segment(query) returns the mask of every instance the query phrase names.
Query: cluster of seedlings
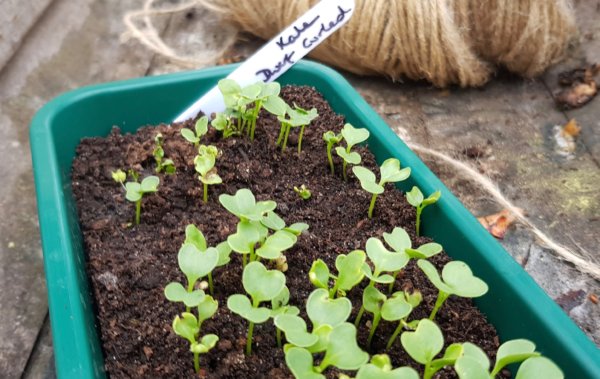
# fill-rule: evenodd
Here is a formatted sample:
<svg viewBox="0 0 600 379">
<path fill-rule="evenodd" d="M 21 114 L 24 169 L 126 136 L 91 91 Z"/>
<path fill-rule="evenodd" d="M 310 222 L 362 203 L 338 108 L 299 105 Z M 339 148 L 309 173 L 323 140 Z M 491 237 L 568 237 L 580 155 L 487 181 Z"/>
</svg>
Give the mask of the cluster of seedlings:
<svg viewBox="0 0 600 379">
<path fill-rule="evenodd" d="M 388 339 L 387 350 L 401 346 L 414 361 L 422 366 L 423 378 L 430 379 L 443 368 L 452 367 L 460 379 L 477 378 L 494 378 L 507 365 L 521 362 L 515 378 L 562 378 L 563 374 L 554 363 L 536 352 L 533 342 L 521 339 L 506 342 L 499 347 L 493 367 L 481 348 L 469 342 L 450 344 L 443 353 L 444 337 L 435 321 L 436 315 L 450 296 L 473 298 L 485 295 L 489 287 L 464 262 L 451 261 L 439 272 L 428 259 L 443 251 L 442 246 L 433 242 L 414 247 L 407 231 L 398 226 L 381 238 L 370 237 L 363 249 L 337 255 L 333 268 L 320 259 L 314 260 L 307 277 L 315 288 L 303 304 L 290 305 L 290 291 L 286 285 L 286 252 L 294 247 L 308 225 L 301 222 L 289 225 L 275 212 L 277 205 L 273 200 L 257 201 L 250 189 L 240 189 L 234 194 L 220 194 L 218 202 L 238 220 L 235 232 L 215 246 L 209 246 L 201 230 L 192 224 L 186 227 L 184 241 L 177 255 L 178 264 L 186 282 L 170 282 L 163 291 L 169 301 L 181 304 L 182 312 L 174 317 L 172 328 L 177 335 L 188 341 L 196 372 L 200 372 L 200 355 L 208 353 L 220 340 L 216 334 L 202 334 L 202 324 L 214 316 L 220 304 L 214 297 L 213 270 L 229 268 L 232 252 L 241 255 L 243 292 L 229 295 L 226 305 L 230 312 L 247 321 L 246 354 L 251 356 L 255 324 L 273 323 L 277 346 L 283 349 L 287 366 L 297 379 L 321 379 L 329 367 L 356 372 L 356 379 L 394 378 L 419 379 L 419 373 L 411 367 L 394 368 L 387 354 L 369 355 L 356 341 L 364 312 L 372 314 L 366 349 L 370 349 L 371 342 L 382 321 L 397 326 Z M 258 118 L 263 108 L 281 121 L 277 144 L 284 153 L 291 128 L 299 128 L 297 152 L 301 153 L 302 136 L 306 127 L 318 116 L 316 109 L 306 110 L 294 105 L 293 109 L 279 97 L 280 85 L 259 83 L 242 88 L 234 81 L 226 79 L 218 83 L 228 109 L 216 115 L 210 124 L 226 138 L 245 135 L 253 141 Z M 338 135 L 330 130 L 323 135 L 330 172 L 335 174 L 332 150 L 341 158 L 343 180 L 348 181 L 348 165 L 364 190 L 372 195 L 367 217 L 372 218 L 377 197 L 384 193 L 385 185 L 406 180 L 411 174 L 410 168 L 402 168 L 398 160 L 390 157 L 381 164 L 378 175 L 360 164 L 363 158 L 353 148 L 369 139 L 369 131 L 346 124 Z M 223 183 L 215 166 L 221 153 L 215 146 L 200 144 L 208 132 L 209 119 L 202 116 L 192 129 L 182 129 L 180 134 L 198 150 L 193 165 L 203 186 L 203 202 L 208 202 L 208 186 Z M 393 292 L 394 283 L 412 259 L 438 291 L 437 299 L 428 319 L 410 319 L 413 312 L 423 301 L 419 290 Z M 160 181 L 157 176 L 147 176 L 140 181 L 137 172 L 117 170 L 111 175 L 126 191 L 126 199 L 135 203 L 135 223 L 139 225 L 142 199 L 147 194 L 157 192 Z M 423 208 L 440 200 L 439 190 L 426 198 L 418 187 L 405 194 L 407 201 L 416 208 L 416 234 L 419 235 Z M 174 162 L 164 156 L 162 135 L 157 134 L 153 153 L 157 173 L 175 173 Z M 362 303 L 353 322 L 348 322 L 354 305 L 347 296 L 350 291 L 362 291 Z M 292 189 L 306 201 L 312 196 L 305 184 Z"/>
</svg>

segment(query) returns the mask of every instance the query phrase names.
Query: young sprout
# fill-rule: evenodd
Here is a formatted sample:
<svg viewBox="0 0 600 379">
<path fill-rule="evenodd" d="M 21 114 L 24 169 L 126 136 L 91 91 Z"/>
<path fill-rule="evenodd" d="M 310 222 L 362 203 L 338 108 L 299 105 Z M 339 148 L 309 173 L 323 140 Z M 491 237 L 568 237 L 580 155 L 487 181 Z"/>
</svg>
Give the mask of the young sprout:
<svg viewBox="0 0 600 379">
<path fill-rule="evenodd" d="M 208 248 L 206 240 L 202 232 L 193 224 L 188 224 L 185 230 L 185 237 L 184 244 L 192 244 L 201 252 L 206 252 Z M 223 266 L 230 262 L 230 257 L 231 249 L 226 241 L 219 244 L 215 247 L 218 253 L 218 259 L 215 268 Z M 212 275 L 212 271 L 207 274 L 210 293 L 214 295 L 214 287 Z"/>
<path fill-rule="evenodd" d="M 139 226 L 141 214 L 141 204 L 143 196 L 147 194 L 157 192 L 160 181 L 159 177 L 153 176 L 149 176 L 144 178 L 141 183 L 136 182 L 138 181 L 128 182 L 125 184 L 126 194 L 125 196 L 128 201 L 135 203 L 136 210 L 135 219 L 135 224 Z"/>
<path fill-rule="evenodd" d="M 228 113 L 217 113 L 215 117 L 211 122 L 211 125 L 217 130 L 222 132 L 224 138 L 230 137 L 238 133 L 234 126 L 233 121 L 233 116 Z"/>
<path fill-rule="evenodd" d="M 311 191 L 303 184 L 299 187 L 294 186 L 294 191 L 304 200 L 309 200 L 312 195 Z"/>
<path fill-rule="evenodd" d="M 416 291 L 411 294 L 403 291 L 400 291 L 395 293 L 383 303 L 381 314 L 384 320 L 392 322 L 398 321 L 398 325 L 388 342 L 385 349 L 390 349 L 403 328 L 414 329 L 414 323 L 410 323 L 406 322 L 407 317 L 409 316 L 413 309 L 417 307 L 422 301 L 422 296 L 420 292 Z"/>
<path fill-rule="evenodd" d="M 249 324 L 246 347 L 246 355 L 250 355 L 251 351 L 252 339 L 254 324 L 267 322 L 271 315 L 271 310 L 264 307 L 260 307 L 260 303 L 266 301 L 271 301 L 279 295 L 285 285 L 286 279 L 282 272 L 275 270 L 267 270 L 266 267 L 259 262 L 252 262 L 245 266 L 242 277 L 242 283 L 245 290 L 250 296 L 252 300 L 251 302 L 246 295 L 236 294 L 232 295 L 228 298 L 227 305 L 230 310 L 247 320 Z"/>
<path fill-rule="evenodd" d="M 359 348 L 356 341 L 356 329 L 351 323 L 343 323 L 331 329 L 325 348 L 325 354 L 319 366 L 313 366 L 313 358 L 310 351 L 301 347 L 291 347 L 286 350 L 286 363 L 294 375 L 299 378 L 325 378 L 322 374 L 329 366 L 334 366 L 341 370 L 356 370 L 368 361 L 369 355 Z"/>
<path fill-rule="evenodd" d="M 446 264 L 442 270 L 442 276 L 441 279 L 435 266 L 425 259 L 418 259 L 417 264 L 420 268 L 439 291 L 435 305 L 429 317 L 430 321 L 434 319 L 436 314 L 449 296 L 454 295 L 462 297 L 471 298 L 483 296 L 488 291 L 488 287 L 486 283 L 473 275 L 472 271 L 466 263 L 459 261 L 453 261 Z"/>
<path fill-rule="evenodd" d="M 335 148 L 336 154 L 343 159 L 343 169 L 342 171 L 344 180 L 347 181 L 347 176 L 346 172 L 348 163 L 356 165 L 361 163 L 361 157 L 359 153 L 351 151 L 352 147 L 367 140 L 370 134 L 367 129 L 359 128 L 355 128 L 347 122 L 342 129 L 341 134 L 346 143 L 346 148 L 339 146 Z"/>
<path fill-rule="evenodd" d="M 194 243 L 184 243 L 178 253 L 178 263 L 187 280 L 187 287 L 177 282 L 171 282 L 165 288 L 164 292 L 165 296 L 169 301 L 178 302 L 183 302 L 186 307 L 186 312 L 189 312 L 190 308 L 198 306 L 204 299 L 205 295 L 204 291 L 196 288 L 196 283 L 204 277 L 210 274 L 217 265 L 219 260 L 219 251 L 215 248 L 207 248 L 203 251 L 197 248 Z"/>
<path fill-rule="evenodd" d="M 444 366 L 437 368 L 438 364 L 432 366 L 435 356 L 440 353 L 443 347 L 444 341 L 442 333 L 440 329 L 434 322 L 427 319 L 419 320 L 418 326 L 415 331 L 405 332 L 401 334 L 401 341 L 402 345 L 411 358 L 421 364 L 425 365 L 423 379 L 430 379 L 435 372 Z M 454 354 L 456 348 L 450 345 L 446 351 L 446 355 L 451 356 Z"/>
<path fill-rule="evenodd" d="M 410 258 L 404 251 L 396 252 L 390 252 L 379 239 L 372 237 L 367 240 L 366 247 L 367 256 L 374 266 L 373 272 L 370 266 L 364 262 L 362 270 L 366 277 L 370 279 L 369 287 L 374 288 L 375 283 L 387 284 L 392 282 L 396 279 L 388 274 L 381 274 L 384 272 L 398 272 L 406 266 Z M 357 328 L 365 309 L 365 305 L 363 303 L 355 320 L 355 325 Z M 375 313 L 371 309 L 370 313 Z M 372 291 L 370 294 L 374 294 Z"/>
<path fill-rule="evenodd" d="M 194 131 L 190 129 L 184 128 L 181 129 L 181 134 L 188 142 L 193 143 L 195 147 L 198 147 L 202 137 L 207 134 L 208 130 L 208 117 L 203 115 L 195 124 Z"/>
<path fill-rule="evenodd" d="M 371 359 L 371 362 L 362 366 L 357 373 L 356 379 L 419 379 L 418 372 L 409 367 L 402 367 L 393 369 L 389 356 L 385 354 L 378 355 L 374 355 Z"/>
<path fill-rule="evenodd" d="M 199 175 L 199 179 L 203 184 L 203 202 L 206 203 L 208 199 L 208 185 L 222 184 L 222 178 L 219 176 L 215 167 L 216 159 L 219 153 L 216 147 L 211 145 L 209 146 L 201 145 L 199 148 L 199 152 L 194 161 L 196 171 Z"/>
<path fill-rule="evenodd" d="M 302 108 L 294 104 L 294 108 L 287 106 L 287 113 L 277 115 L 278 119 L 281 123 L 280 133 L 277 142 L 277 146 L 281 145 L 282 151 L 284 153 L 287 143 L 287 142 L 291 128 L 301 127 L 298 140 L 298 154 L 300 154 L 303 135 L 305 127 L 311 123 L 318 115 L 316 108 L 313 108 L 309 111 Z M 285 118 L 287 114 L 288 118 Z"/>
<path fill-rule="evenodd" d="M 319 259 L 314 262 L 309 272 L 309 279 L 313 285 L 319 288 L 328 289 L 330 298 L 335 298 L 339 294 L 345 297 L 345 293 L 361 282 L 364 277 L 363 266 L 365 262 L 366 258 L 365 252 L 361 250 L 356 250 L 351 252 L 347 255 L 343 254 L 338 255 L 335 264 L 338 273 L 337 277 L 331 274 L 325 262 Z M 329 288 L 329 278 L 335 279 L 333 287 Z"/>
<path fill-rule="evenodd" d="M 491 372 L 489 372 L 490 362 L 484 351 L 476 345 L 469 343 L 464 343 L 460 345 L 462 349 L 456 357 L 454 364 L 454 368 L 460 378 L 467 378 L 476 377 L 487 378 L 494 379 L 506 365 L 522 362 L 517 372 L 516 378 L 523 379 L 532 379 L 536 378 L 553 379 L 563 379 L 564 375 L 558 366 L 548 358 L 540 356 L 540 353 L 535 351 L 535 344 L 530 341 L 523 339 L 518 339 L 504 342 L 498 350 L 496 356 L 496 362 Z"/>
<path fill-rule="evenodd" d="M 127 178 L 127 174 L 123 171 L 120 169 L 117 170 L 112 172 L 111 171 L 111 176 L 114 181 L 124 186 L 124 184 L 123 184 Z"/>
<path fill-rule="evenodd" d="M 408 234 L 404 229 L 397 227 L 393 229 L 392 233 L 383 233 L 383 237 L 386 243 L 392 248 L 394 252 L 408 255 L 409 258 L 414 259 L 427 259 L 441 252 L 443 249 L 441 245 L 436 243 L 427 243 L 415 249 L 412 248 L 412 243 Z M 390 294 L 393 290 L 393 285 L 400 270 L 396 270 L 393 274 L 393 280 L 390 284 L 388 290 Z"/>
<path fill-rule="evenodd" d="M 412 190 L 406 193 L 406 198 L 409 203 L 416 208 L 416 233 L 418 237 L 420 234 L 420 224 L 421 214 L 424 208 L 429 205 L 436 203 L 440 199 L 441 195 L 441 191 L 438 190 L 425 199 L 423 194 L 417 186 L 413 186 Z"/>
<path fill-rule="evenodd" d="M 285 285 L 282 290 L 275 298 L 271 300 L 271 316 L 275 321 L 278 316 L 296 316 L 299 314 L 299 310 L 297 307 L 289 305 L 289 301 L 290 293 L 288 288 Z M 276 337 L 277 345 L 280 349 L 282 345 L 281 338 L 281 329 L 275 323 L 276 327 Z"/>
<path fill-rule="evenodd" d="M 270 200 L 257 202 L 252 192 L 248 189 L 240 189 L 233 195 L 223 194 L 219 196 L 219 202 L 231 213 L 237 217 L 241 221 L 261 221 L 267 212 L 273 211 L 277 206 L 276 202 Z"/>
<path fill-rule="evenodd" d="M 334 165 L 332 156 L 331 152 L 333 147 L 337 144 L 340 143 L 343 138 L 342 134 L 341 133 L 336 135 L 333 131 L 328 131 L 323 134 L 323 139 L 327 144 L 327 155 L 330 168 L 332 176 L 334 173 Z"/>
<path fill-rule="evenodd" d="M 279 83 L 274 82 L 268 83 L 259 82 L 253 85 L 261 89 L 255 97 L 253 92 L 247 99 L 254 101 L 254 106 L 251 111 L 250 118 L 250 125 L 248 130 L 251 140 L 254 140 L 256 124 L 261 107 L 263 107 L 269 112 L 276 115 L 280 114 L 282 111 L 285 112 L 286 106 L 285 102 L 279 97 L 280 89 L 281 89 Z M 247 90 L 243 88 L 243 93 Z"/>
<path fill-rule="evenodd" d="M 190 342 L 190 350 L 193 354 L 195 372 L 200 373 L 199 355 L 207 353 L 215 346 L 219 339 L 215 334 L 208 334 L 199 339 L 202 323 L 206 320 L 210 318 L 215 314 L 218 307 L 218 302 L 214 300 L 211 296 L 207 295 L 202 303 L 198 304 L 198 318 L 193 314 L 188 312 L 184 312 L 181 318 L 177 315 L 173 321 L 172 328 L 176 334 L 184 338 Z"/>
<path fill-rule="evenodd" d="M 377 183 L 375 174 L 367 168 L 360 166 L 355 166 L 352 170 L 356 177 L 360 180 L 361 186 L 366 192 L 373 193 L 368 212 L 368 219 L 372 218 L 375 202 L 378 195 L 383 193 L 385 184 L 392 182 L 397 182 L 405 180 L 410 176 L 411 170 L 409 167 L 400 169 L 400 163 L 398 159 L 394 158 L 389 158 L 383 162 L 380 168 L 380 179 Z"/>
<path fill-rule="evenodd" d="M 158 133 L 155 137 L 155 147 L 153 151 L 153 155 L 155 159 L 156 165 L 155 171 L 158 173 L 162 172 L 164 170 L 166 174 L 173 174 L 176 169 L 174 163 L 171 159 L 164 159 L 164 150 L 162 146 L 163 142 L 163 137 L 161 133 Z"/>
<path fill-rule="evenodd" d="M 381 319 L 381 311 L 383 304 L 387 301 L 387 296 L 382 293 L 373 286 L 367 286 L 363 293 L 363 305 L 365 309 L 369 312 L 373 314 L 373 319 L 369 333 L 367 343 L 367 347 L 370 348 L 372 339 Z"/>
</svg>

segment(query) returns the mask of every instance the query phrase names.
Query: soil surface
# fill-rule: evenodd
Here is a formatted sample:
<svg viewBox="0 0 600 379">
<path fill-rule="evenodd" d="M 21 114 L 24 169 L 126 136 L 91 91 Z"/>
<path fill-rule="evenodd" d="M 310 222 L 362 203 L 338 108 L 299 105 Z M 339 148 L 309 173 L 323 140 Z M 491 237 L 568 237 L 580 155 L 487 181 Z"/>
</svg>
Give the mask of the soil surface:
<svg viewBox="0 0 600 379">
<path fill-rule="evenodd" d="M 88 261 L 88 267 L 107 372 L 111 378 L 147 377 L 196 378 L 188 342 L 174 334 L 171 328 L 173 318 L 184 310 L 182 305 L 168 302 L 162 293 L 168 282 L 185 280 L 177 265 L 177 253 L 183 241 L 185 226 L 192 223 L 201 229 L 212 247 L 235 231 L 237 220 L 220 205 L 217 198 L 222 193 L 233 194 L 240 188 L 249 188 L 259 200 L 275 200 L 278 205 L 276 211 L 287 223 L 306 222 L 311 228 L 300 236 L 296 245 L 285 253 L 289 268 L 285 274 L 291 294 L 290 304 L 303 308 L 310 292 L 314 289 L 307 275 L 313 261 L 320 257 L 332 268 L 337 254 L 363 248 L 368 237 L 378 237 L 398 226 L 406 228 L 416 246 L 431 241 L 414 235 L 415 210 L 406 201 L 402 192 L 389 185 L 377 201 L 373 219 L 366 218 L 371 195 L 363 191 L 350 169 L 347 183 L 342 180 L 340 159 L 335 158 L 336 174 L 330 175 L 322 134 L 328 130 L 340 131 L 345 117 L 335 114 L 317 91 L 309 87 L 283 87 L 281 96 L 290 104 L 295 103 L 304 108 L 317 108 L 319 116 L 305 131 L 301 154 L 296 153 L 297 130 L 292 130 L 287 151 L 282 154 L 275 144 L 279 129 L 277 121 L 262 110 L 254 143 L 245 138 L 222 139 L 213 128 L 201 143 L 216 145 L 223 152 L 216 164 L 224 184 L 209 187 L 209 201 L 205 204 L 201 201 L 202 189 L 193 165 L 196 149 L 181 137 L 180 128 L 193 126 L 193 122 L 143 127 L 135 134 L 122 135 L 116 127 L 107 138 L 90 138 L 82 141 L 73 164 L 72 179 Z M 241 257 L 233 252 L 231 263 L 214 271 L 215 297 L 221 306 L 214 318 L 203 323 L 202 334 L 215 333 L 220 339 L 216 347 L 207 354 L 201 355 L 201 377 L 220 378 L 290 378 L 291 374 L 285 364 L 283 351 L 276 347 L 274 326 L 271 321 L 255 326 L 253 352 L 249 358 L 243 354 L 248 323 L 226 308 L 227 296 L 241 292 Z M 446 344 L 469 341 L 482 347 L 492 359 L 499 344 L 495 329 L 469 300 L 451 296 L 435 318 L 443 331 Z M 144 197 L 140 226 L 131 226 L 135 212 L 133 204 L 125 200 L 123 188 L 111 179 L 111 170 L 134 168 L 144 176 L 154 174 L 154 136 L 159 132 L 163 133 L 165 156 L 173 160 L 177 168 L 175 175 L 158 174 L 161 180 L 158 193 Z M 420 289 L 425 299 L 412 313 L 409 320 L 427 317 L 435 302 L 437 291 L 412 261 L 395 283 L 395 290 Z M 408 365 L 421 369 L 403 350 L 398 340 L 391 351 L 385 351 L 385 345 L 397 324 L 382 321 L 373 341 L 371 354 L 387 352 L 391 357 L 394 367 Z M 366 312 L 358 332 L 359 345 L 365 348 L 371 317 Z M 365 148 L 359 147 L 364 165 L 378 173 L 373 155 Z M 355 307 L 350 322 L 354 319 L 361 302 L 361 291 L 355 288 L 347 295 Z M 303 184 L 313 192 L 310 200 L 302 200 L 292 188 Z M 430 260 L 439 268 L 450 259 L 443 253 Z M 438 373 L 437 378 L 456 377 L 451 369 Z M 338 371 L 330 367 L 326 372 L 328 377 L 337 377 Z"/>
</svg>

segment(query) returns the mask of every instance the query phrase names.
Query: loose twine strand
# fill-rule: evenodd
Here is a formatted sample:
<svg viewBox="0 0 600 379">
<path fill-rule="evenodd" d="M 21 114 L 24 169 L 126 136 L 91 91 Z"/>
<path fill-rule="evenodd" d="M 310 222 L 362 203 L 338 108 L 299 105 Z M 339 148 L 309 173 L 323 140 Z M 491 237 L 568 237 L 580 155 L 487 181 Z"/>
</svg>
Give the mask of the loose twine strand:
<svg viewBox="0 0 600 379">
<path fill-rule="evenodd" d="M 488 39 L 491 49 L 483 55 L 495 56 L 514 70 L 523 69 L 522 73 L 526 76 L 534 75 L 544 68 L 539 65 L 548 65 L 549 56 L 556 58 L 564 43 L 547 34 L 540 39 L 542 53 L 534 47 L 528 47 L 530 36 L 537 31 L 559 26 L 558 34 L 563 35 L 572 31 L 569 5 L 563 1 L 524 0 L 510 3 L 515 5 L 518 9 L 509 10 L 498 5 L 497 1 L 459 0 L 455 2 L 455 12 L 446 12 L 439 5 L 445 1 L 428 0 L 411 0 L 403 2 L 392 0 L 385 2 L 389 8 L 382 6 L 369 7 L 369 0 L 358 0 L 355 12 L 359 14 L 370 10 L 375 18 L 386 20 L 380 23 L 361 22 L 359 27 L 342 29 L 345 33 L 336 33 L 328 40 L 332 47 L 320 47 L 319 58 L 329 62 L 332 57 L 339 57 L 340 49 L 359 58 L 359 62 L 365 62 L 368 56 L 372 62 L 381 59 L 382 67 L 399 67 L 408 77 L 417 78 L 425 77 L 438 84 L 448 84 L 452 79 L 463 85 L 483 84 L 490 72 L 488 65 L 473 57 L 468 47 L 463 44 L 454 44 L 455 55 L 434 54 L 435 45 L 453 43 L 460 35 L 460 30 L 448 26 L 455 20 L 458 24 L 472 23 L 469 33 L 481 37 L 473 40 L 477 46 L 485 46 L 484 41 Z M 213 64 L 227 52 L 235 42 L 237 35 L 230 36 L 222 46 L 211 54 L 204 54 L 205 58 L 179 55 L 161 38 L 152 21 L 152 16 L 176 13 L 200 7 L 222 15 L 231 11 L 228 4 L 215 0 L 194 0 L 174 6 L 157 8 L 153 7 L 156 0 L 147 0 L 142 9 L 126 13 L 123 20 L 128 30 L 128 37 L 133 37 L 152 51 L 180 65 L 190 68 Z M 409 148 L 448 164 L 461 174 L 476 183 L 498 203 L 512 214 L 535 235 L 542 244 L 556 253 L 557 257 L 571 263 L 580 271 L 600 280 L 600 266 L 594 263 L 591 255 L 581 248 L 583 257 L 553 240 L 533 224 L 511 201 L 506 198 L 493 182 L 470 166 L 445 154 L 408 141 Z M 259 22 L 252 27 L 254 33 L 265 38 L 271 34 L 270 28 L 282 28 L 293 18 L 310 7 L 315 0 L 295 0 L 285 6 L 262 1 L 270 6 L 264 8 L 250 0 L 235 2 L 238 13 L 247 15 L 262 11 L 261 20 L 279 20 L 281 24 L 271 25 Z M 377 41 L 359 46 L 348 41 L 360 41 L 363 28 L 367 28 L 379 37 Z M 530 59 L 526 61 L 512 61 L 518 56 L 517 51 L 528 52 Z M 379 57 L 378 52 L 397 48 L 398 56 L 394 58 L 391 53 Z M 427 26 L 431 33 L 427 36 L 416 31 L 425 29 L 425 20 L 433 20 Z M 525 27 L 515 14 L 529 15 Z M 456 64 L 456 70 L 449 76 L 446 66 L 451 63 Z M 490 18 L 489 4 L 495 4 L 496 17 Z M 243 27 L 252 21 L 248 18 L 237 19 Z M 489 31 L 482 27 L 487 23 L 494 26 Z M 361 69 L 349 69 L 354 72 L 367 73 Z M 497 38 L 497 33 L 505 34 L 505 38 Z M 389 13 L 401 17 L 388 17 Z M 515 30 L 520 30 L 522 34 L 518 36 Z M 137 24 L 141 18 L 143 27 Z"/>
</svg>

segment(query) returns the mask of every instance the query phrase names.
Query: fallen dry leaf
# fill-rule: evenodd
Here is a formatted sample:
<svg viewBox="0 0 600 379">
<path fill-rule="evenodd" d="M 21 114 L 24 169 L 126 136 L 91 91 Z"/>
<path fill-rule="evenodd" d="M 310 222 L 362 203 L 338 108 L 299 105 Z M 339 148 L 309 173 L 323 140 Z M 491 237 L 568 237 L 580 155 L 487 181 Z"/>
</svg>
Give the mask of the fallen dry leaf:
<svg viewBox="0 0 600 379">
<path fill-rule="evenodd" d="M 598 304 L 599 298 L 598 300 L 598 296 L 592 293 L 588 297 L 591 302 L 595 304 Z"/>
<path fill-rule="evenodd" d="M 567 109 L 578 108 L 586 104 L 596 96 L 598 88 L 594 78 L 600 71 L 600 65 L 595 64 L 584 68 L 580 68 L 559 74 L 559 83 L 564 86 L 570 86 L 555 95 L 555 100 L 558 106 L 562 109 Z"/>
<path fill-rule="evenodd" d="M 563 126 L 557 125 L 554 128 L 554 137 L 556 144 L 556 152 L 560 155 L 564 156 L 568 158 L 573 158 L 577 146 L 576 143 L 576 137 L 581 133 L 581 128 L 578 124 L 575 119 L 571 119 L 567 124 Z"/>
<path fill-rule="evenodd" d="M 478 220 L 483 226 L 486 229 L 495 237 L 499 239 L 503 239 L 509 227 L 515 222 L 516 218 L 514 214 L 505 209 L 497 213 L 483 217 L 479 217 Z M 519 208 L 520 213 L 524 212 Z"/>
<path fill-rule="evenodd" d="M 556 303 L 568 313 L 574 308 L 581 305 L 585 298 L 585 291 L 581 290 L 572 290 L 565 293 L 554 299 Z"/>
</svg>

